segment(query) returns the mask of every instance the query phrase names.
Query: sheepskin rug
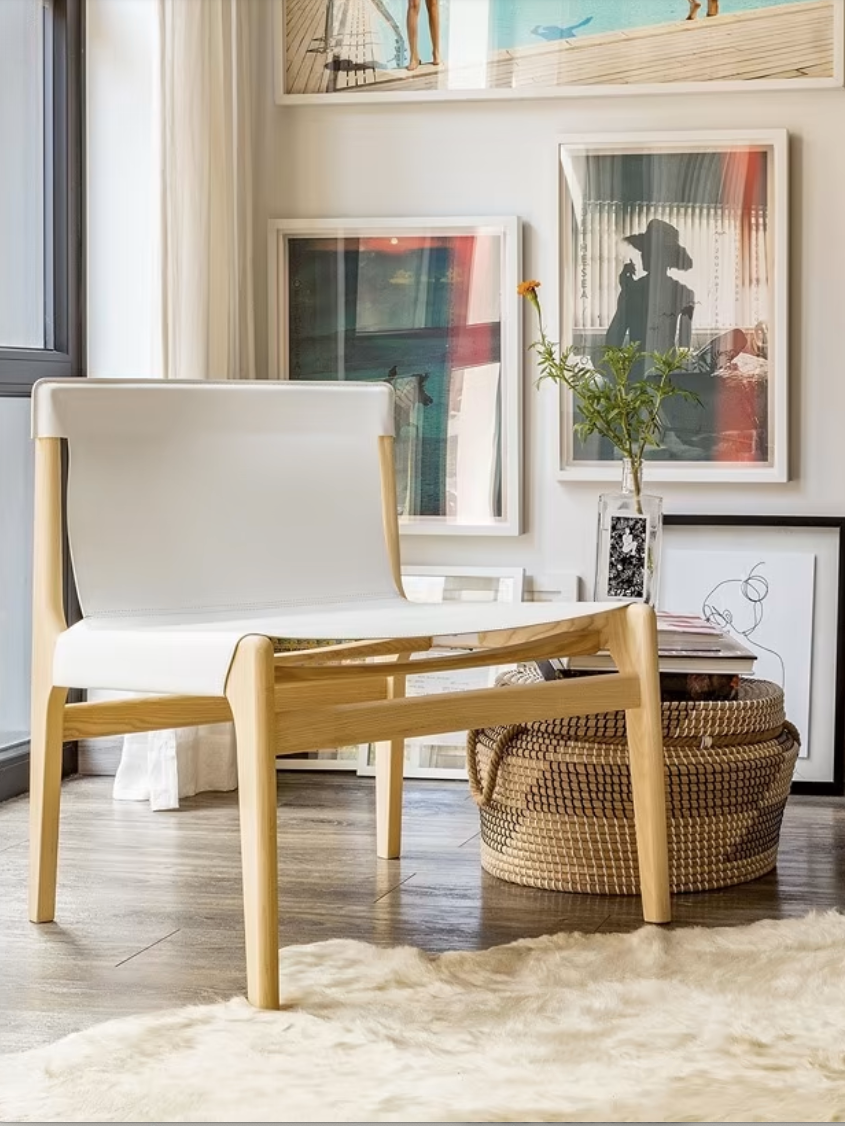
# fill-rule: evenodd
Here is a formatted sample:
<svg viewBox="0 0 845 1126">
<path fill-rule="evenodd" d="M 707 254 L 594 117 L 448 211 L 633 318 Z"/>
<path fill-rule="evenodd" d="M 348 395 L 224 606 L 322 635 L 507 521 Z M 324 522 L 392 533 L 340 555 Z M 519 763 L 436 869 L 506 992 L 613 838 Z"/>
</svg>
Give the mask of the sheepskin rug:
<svg viewBox="0 0 845 1126">
<path fill-rule="evenodd" d="M 832 913 L 736 928 L 666 930 L 648 927 L 627 935 L 556 935 L 477 952 L 431 956 L 411 948 L 382 949 L 346 940 L 282 949 L 283 1012 L 257 1013 L 243 999 L 109 1022 L 46 1047 L 0 1059 L 0 1119 L 19 1121 L 640 1121 L 828 1121 L 845 1119 L 845 916 Z"/>
</svg>

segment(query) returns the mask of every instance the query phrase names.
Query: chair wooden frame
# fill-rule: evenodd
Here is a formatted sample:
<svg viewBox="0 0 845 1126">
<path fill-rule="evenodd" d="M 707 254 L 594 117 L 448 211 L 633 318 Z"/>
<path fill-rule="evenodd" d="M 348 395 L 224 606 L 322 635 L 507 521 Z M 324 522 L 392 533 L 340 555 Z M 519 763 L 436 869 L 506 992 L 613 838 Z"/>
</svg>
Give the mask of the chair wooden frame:
<svg viewBox="0 0 845 1126">
<path fill-rule="evenodd" d="M 251 634 L 238 643 L 223 697 L 159 696 L 92 703 L 67 703 L 68 688 L 53 685 L 53 656 L 58 637 L 67 628 L 63 608 L 61 439 L 36 438 L 31 763 L 30 919 L 36 923 L 51 921 L 55 915 L 62 741 L 233 720 L 236 733 L 244 900 L 248 999 L 258 1008 L 275 1009 L 279 1002 L 278 961 L 277 824 L 275 756 L 365 741 L 390 743 L 389 753 L 378 756 L 376 780 L 377 856 L 390 859 L 400 852 L 404 738 L 465 728 L 509 724 L 622 709 L 626 711 L 644 919 L 651 923 L 669 922 L 670 904 L 661 717 L 655 615 L 651 609 L 636 603 L 546 625 L 475 635 L 466 653 L 414 661 L 414 674 L 609 650 L 619 672 L 590 678 L 405 698 L 404 690 L 408 661 L 432 648 L 433 638 L 422 637 L 356 642 L 276 655 L 269 638 Z M 402 590 L 393 472 L 392 438 L 380 438 L 384 526 L 397 587 Z"/>
</svg>

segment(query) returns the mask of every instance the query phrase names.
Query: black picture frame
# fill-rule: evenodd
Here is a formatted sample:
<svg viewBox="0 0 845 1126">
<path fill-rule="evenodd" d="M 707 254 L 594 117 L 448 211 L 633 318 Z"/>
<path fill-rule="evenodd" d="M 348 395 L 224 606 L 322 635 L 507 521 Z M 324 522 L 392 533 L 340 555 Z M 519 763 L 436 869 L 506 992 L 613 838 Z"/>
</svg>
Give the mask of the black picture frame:
<svg viewBox="0 0 845 1126">
<path fill-rule="evenodd" d="M 791 793 L 820 796 L 843 796 L 845 792 L 845 517 L 829 516 L 757 515 L 753 516 L 735 515 L 665 514 L 664 526 L 714 526 L 743 528 L 766 527 L 772 528 L 833 529 L 838 532 L 837 591 L 835 657 L 833 776 L 832 781 L 797 781 L 792 784 Z"/>
</svg>

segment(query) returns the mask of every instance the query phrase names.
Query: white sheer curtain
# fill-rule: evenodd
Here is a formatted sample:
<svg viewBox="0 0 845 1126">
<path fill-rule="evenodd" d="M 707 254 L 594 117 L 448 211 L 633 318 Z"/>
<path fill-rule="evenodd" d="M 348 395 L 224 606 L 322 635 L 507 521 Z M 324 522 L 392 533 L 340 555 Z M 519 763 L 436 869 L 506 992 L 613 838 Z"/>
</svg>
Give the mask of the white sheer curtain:
<svg viewBox="0 0 845 1126">
<path fill-rule="evenodd" d="M 253 161 L 252 128 L 258 96 L 257 35 L 262 5 L 242 0 L 158 0 L 158 166 L 160 222 L 157 260 L 161 299 L 157 330 L 162 377 L 180 379 L 255 379 L 253 275 L 252 186 Z M 153 809 L 176 809 L 180 798 L 205 790 L 230 790 L 237 784 L 233 731 L 227 724 L 126 736 L 114 788 L 116 799 L 149 800 Z M 166 554 L 166 543 L 155 547 Z"/>
</svg>

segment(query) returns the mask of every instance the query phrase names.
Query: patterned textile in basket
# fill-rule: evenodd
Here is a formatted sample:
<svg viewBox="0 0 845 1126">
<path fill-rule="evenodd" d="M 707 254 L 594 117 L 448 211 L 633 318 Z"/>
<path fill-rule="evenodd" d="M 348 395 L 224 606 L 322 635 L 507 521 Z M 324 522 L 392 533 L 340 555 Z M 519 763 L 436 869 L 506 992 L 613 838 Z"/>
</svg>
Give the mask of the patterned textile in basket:
<svg viewBox="0 0 845 1126">
<path fill-rule="evenodd" d="M 563 891 L 610 894 L 635 894 L 640 892 L 624 711 L 469 732 L 467 750 L 470 789 L 481 810 L 481 866 L 495 876 L 516 883 Z M 755 879 L 775 867 L 782 817 L 801 740 L 795 728 L 784 719 L 782 689 L 766 680 L 742 680 L 737 699 L 728 701 L 673 701 L 662 704 L 671 887 L 676 892 L 712 889 Z M 523 667 L 501 676 L 501 684 L 540 679 L 534 669 Z"/>
</svg>

